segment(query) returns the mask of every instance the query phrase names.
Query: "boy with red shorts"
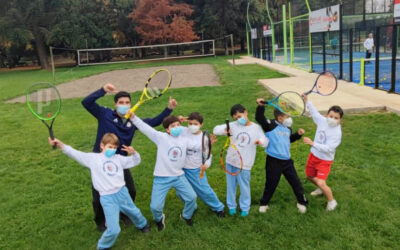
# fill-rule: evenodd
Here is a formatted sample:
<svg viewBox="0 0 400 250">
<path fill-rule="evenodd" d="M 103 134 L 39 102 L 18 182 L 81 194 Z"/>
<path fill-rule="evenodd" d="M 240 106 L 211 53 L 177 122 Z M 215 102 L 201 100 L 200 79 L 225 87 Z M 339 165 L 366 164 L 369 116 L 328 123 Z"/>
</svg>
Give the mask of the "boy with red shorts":
<svg viewBox="0 0 400 250">
<path fill-rule="evenodd" d="M 324 194 L 328 201 L 327 208 L 326 206 L 327 211 L 331 211 L 335 209 L 337 205 L 337 203 L 333 196 L 330 188 L 326 183 L 334 158 L 336 149 L 341 142 L 342 133 L 340 124 L 343 116 L 343 110 L 338 106 L 332 106 L 328 111 L 327 115 L 323 116 L 317 110 L 308 99 L 307 95 L 303 94 L 303 97 L 310 112 L 313 120 L 317 127 L 314 141 L 307 137 L 304 137 L 304 143 L 311 146 L 311 151 L 308 158 L 306 168 L 306 175 L 308 179 L 318 187 L 315 191 L 311 192 L 312 197 L 313 196 Z"/>
</svg>

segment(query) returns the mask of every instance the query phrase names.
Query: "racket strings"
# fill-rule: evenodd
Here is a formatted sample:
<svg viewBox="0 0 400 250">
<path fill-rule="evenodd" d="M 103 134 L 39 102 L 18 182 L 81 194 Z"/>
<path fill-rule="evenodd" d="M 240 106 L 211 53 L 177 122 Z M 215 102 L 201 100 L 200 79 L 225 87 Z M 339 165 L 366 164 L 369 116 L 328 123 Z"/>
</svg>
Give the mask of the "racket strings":
<svg viewBox="0 0 400 250">
<path fill-rule="evenodd" d="M 60 108 L 61 103 L 61 99 L 57 90 L 53 87 L 48 84 L 42 83 L 44 84 L 37 84 L 32 87 L 28 92 L 27 96 L 27 100 L 30 106 L 32 111 L 37 115 L 45 119 L 49 119 L 57 115 Z"/>
<path fill-rule="evenodd" d="M 317 91 L 323 95 L 329 95 L 335 91 L 337 86 L 337 82 L 335 76 L 334 77 L 331 73 L 327 73 L 322 75 L 318 78 L 317 85 Z"/>
<path fill-rule="evenodd" d="M 288 92 L 281 94 L 278 99 L 278 105 L 282 112 L 283 112 L 291 116 L 297 116 L 301 115 L 304 111 L 304 102 L 300 95 L 296 93 L 292 92 Z"/>
<path fill-rule="evenodd" d="M 166 71 L 160 71 L 157 73 L 150 79 L 149 84 L 147 88 L 147 92 L 150 97 L 157 97 L 163 94 L 163 91 L 167 88 L 169 83 L 170 77 L 169 73 Z"/>
</svg>

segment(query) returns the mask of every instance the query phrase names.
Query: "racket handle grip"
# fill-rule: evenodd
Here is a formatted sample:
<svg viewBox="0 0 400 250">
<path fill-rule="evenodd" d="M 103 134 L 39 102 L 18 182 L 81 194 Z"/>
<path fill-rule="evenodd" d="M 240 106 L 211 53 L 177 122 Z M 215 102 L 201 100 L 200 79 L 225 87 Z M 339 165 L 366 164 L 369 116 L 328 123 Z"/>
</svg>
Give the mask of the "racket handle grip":
<svg viewBox="0 0 400 250">
<path fill-rule="evenodd" d="M 265 105 L 268 104 L 268 103 L 269 102 L 265 101 L 260 102 Z"/>
<path fill-rule="evenodd" d="M 308 95 L 313 91 L 311 89 L 310 91 L 308 91 L 303 94 Z"/>
<path fill-rule="evenodd" d="M 226 121 L 224 122 L 226 122 L 227 136 L 230 137 L 231 135 L 229 131 L 230 130 L 229 121 L 227 118 Z"/>
<path fill-rule="evenodd" d="M 55 139 L 54 134 L 52 128 L 50 128 L 49 131 L 50 138 L 53 140 Z M 57 144 L 54 144 L 52 147 L 54 150 L 57 149 Z"/>
<path fill-rule="evenodd" d="M 136 112 L 137 108 L 138 110 L 139 105 L 135 104 L 130 110 L 131 111 L 124 116 L 127 120 L 128 119 L 130 118 L 130 113 L 132 113 Z"/>
<path fill-rule="evenodd" d="M 204 170 L 202 168 L 200 171 L 200 178 L 203 178 L 204 176 Z"/>
</svg>

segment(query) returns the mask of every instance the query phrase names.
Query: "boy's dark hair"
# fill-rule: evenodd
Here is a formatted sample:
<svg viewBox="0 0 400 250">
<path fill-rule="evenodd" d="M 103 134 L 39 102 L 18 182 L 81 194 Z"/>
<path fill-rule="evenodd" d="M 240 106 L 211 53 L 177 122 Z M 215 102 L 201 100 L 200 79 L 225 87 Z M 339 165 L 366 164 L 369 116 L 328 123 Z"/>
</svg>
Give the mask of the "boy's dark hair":
<svg viewBox="0 0 400 250">
<path fill-rule="evenodd" d="M 117 93 L 114 97 L 114 103 L 117 103 L 119 99 L 120 98 L 124 97 L 128 97 L 130 101 L 131 99 L 131 97 L 129 93 L 124 91 L 121 91 Z"/>
<path fill-rule="evenodd" d="M 162 123 L 164 128 L 166 129 L 170 126 L 169 125 L 175 122 L 180 122 L 180 120 L 175 116 L 170 115 L 172 116 L 168 116 L 164 118 Z"/>
<path fill-rule="evenodd" d="M 276 108 L 274 110 L 274 116 L 277 121 L 278 117 L 282 116 L 286 116 L 286 114 L 282 112 Z"/>
<path fill-rule="evenodd" d="M 339 114 L 340 116 L 340 118 L 342 118 L 344 114 L 344 113 L 341 107 L 336 105 L 331 107 L 330 107 L 328 111 L 328 114 L 331 110 L 332 111 Z"/>
<path fill-rule="evenodd" d="M 246 110 L 244 106 L 240 104 L 236 104 L 232 106 L 231 109 L 230 113 L 231 115 L 232 116 L 239 112 L 240 113 L 244 113 Z"/>
<path fill-rule="evenodd" d="M 203 116 L 198 112 L 192 112 L 190 115 L 189 113 L 188 120 L 197 120 L 201 125 L 203 122 Z"/>
</svg>

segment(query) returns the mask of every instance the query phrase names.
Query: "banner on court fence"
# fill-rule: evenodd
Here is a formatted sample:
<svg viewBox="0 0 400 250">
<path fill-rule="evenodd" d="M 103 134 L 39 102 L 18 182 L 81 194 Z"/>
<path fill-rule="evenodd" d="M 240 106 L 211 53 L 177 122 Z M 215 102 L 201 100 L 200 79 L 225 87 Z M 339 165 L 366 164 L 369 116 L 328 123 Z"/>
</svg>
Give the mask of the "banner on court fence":
<svg viewBox="0 0 400 250">
<path fill-rule="evenodd" d="M 332 31 L 336 31 L 340 30 L 340 5 L 336 5 L 325 8 L 314 11 L 311 12 L 309 18 L 309 27 L 310 33 L 323 32 Z"/>
<path fill-rule="evenodd" d="M 252 28 L 251 31 L 251 39 L 257 39 L 257 29 L 256 28 Z"/>
<path fill-rule="evenodd" d="M 263 36 L 265 37 L 270 36 L 272 35 L 272 31 L 268 25 L 263 25 Z"/>
<path fill-rule="evenodd" d="M 399 18 L 400 16 L 400 0 L 395 0 L 394 5 L 394 16 L 395 18 Z"/>
</svg>

